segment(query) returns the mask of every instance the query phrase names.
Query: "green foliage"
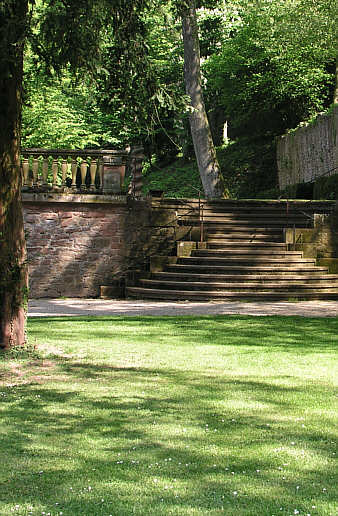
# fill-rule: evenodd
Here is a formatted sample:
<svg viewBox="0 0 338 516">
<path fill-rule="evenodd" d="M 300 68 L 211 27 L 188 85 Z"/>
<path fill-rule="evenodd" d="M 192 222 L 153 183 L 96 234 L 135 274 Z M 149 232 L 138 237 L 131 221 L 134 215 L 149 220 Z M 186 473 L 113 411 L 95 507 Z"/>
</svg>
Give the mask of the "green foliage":
<svg viewBox="0 0 338 516">
<path fill-rule="evenodd" d="M 181 151 L 186 158 L 193 155 L 187 120 L 187 100 L 184 94 L 183 73 L 183 52 L 180 34 L 181 28 L 177 13 L 184 6 L 185 2 L 156 0 L 118 1 L 113 3 L 106 0 L 73 0 L 49 2 L 40 0 L 37 4 L 30 37 L 32 50 L 26 59 L 26 105 L 24 109 L 23 145 L 55 147 L 123 146 L 129 143 L 142 142 L 149 157 L 155 155 L 158 165 L 174 162 Z M 218 152 L 227 185 L 234 197 L 255 197 L 258 193 L 276 187 L 275 137 L 330 105 L 333 86 L 334 29 L 333 0 L 256 0 L 234 0 L 230 2 L 202 0 L 197 2 L 201 49 L 203 58 L 204 88 L 205 99 L 217 145 L 222 144 L 222 128 L 226 119 L 229 124 L 230 144 L 222 147 Z M 173 183 L 166 174 L 164 190 L 175 192 Z M 176 195 L 182 195 L 182 186 L 179 178 Z M 61 79 L 57 80 L 51 71 L 56 70 Z"/>
<path fill-rule="evenodd" d="M 129 144 L 134 140 L 142 141 L 149 154 L 156 153 L 161 158 L 168 154 L 175 156 L 181 146 L 178 135 L 181 131 L 181 120 L 186 110 L 186 99 L 184 94 L 182 58 L 182 50 L 180 46 L 180 30 L 171 13 L 171 1 L 163 5 L 158 0 L 155 11 L 145 12 L 138 20 L 139 26 L 138 33 L 133 35 L 131 41 L 123 45 L 111 36 L 103 49 L 103 56 L 106 72 L 99 77 L 97 94 L 101 107 L 109 112 L 119 113 L 121 127 L 128 128 L 131 133 Z"/>
<path fill-rule="evenodd" d="M 280 192 L 278 188 L 276 187 L 277 188 L 273 188 L 264 190 L 257 192 L 255 198 L 257 199 L 270 200 L 274 200 L 279 198 L 280 196 Z"/>
<path fill-rule="evenodd" d="M 230 138 L 236 142 L 239 158 L 238 164 L 243 163 L 240 174 L 245 176 L 247 168 L 258 173 L 247 175 L 246 189 L 256 188 L 257 180 L 261 183 L 258 188 L 269 188 L 276 183 L 276 164 L 272 158 L 274 151 L 274 138 L 316 113 L 325 109 L 331 102 L 334 80 L 334 66 L 333 23 L 327 17 L 334 4 L 329 0 L 322 0 L 316 3 L 303 0 L 291 1 L 261 0 L 255 2 L 240 0 L 231 4 L 239 9 L 234 17 L 230 10 L 228 16 L 228 27 L 232 29 L 228 38 L 216 52 L 211 55 L 204 65 L 207 105 L 209 109 L 217 106 L 223 110 L 228 121 Z M 261 159 L 259 152 L 251 152 L 248 147 L 258 148 L 260 144 L 269 148 L 269 152 L 262 152 L 266 159 Z M 241 150 L 248 161 L 241 159 Z M 309 24 L 304 29 L 304 20 Z"/>
<path fill-rule="evenodd" d="M 330 59 L 325 55 L 314 55 L 309 48 L 304 48 L 297 54 L 291 49 L 285 48 L 282 54 L 272 44 L 268 36 L 263 37 L 260 17 L 256 18 L 250 13 L 244 13 L 243 18 L 243 25 L 222 49 L 220 53 L 214 55 L 206 62 L 205 71 L 208 81 L 209 95 L 213 98 L 217 93 L 219 103 L 225 107 L 234 135 L 248 135 L 280 134 L 290 127 L 294 127 L 300 120 L 308 118 L 311 114 L 323 110 L 331 101 L 331 92 L 333 85 L 333 74 L 326 69 Z M 270 34 L 274 29 L 274 25 L 270 30 Z"/>
<path fill-rule="evenodd" d="M 82 0 L 79 15 L 88 3 L 89 8 L 76 25 L 74 37 L 72 25 L 69 21 L 76 6 L 74 2 L 56 2 L 51 5 L 47 2 L 39 2 L 33 19 L 30 46 L 26 54 L 26 103 L 23 120 L 24 124 L 23 141 L 24 146 L 46 146 L 79 147 L 104 145 L 121 146 L 141 141 L 151 153 L 155 151 L 158 155 L 176 155 L 181 145 L 178 135 L 183 132 L 181 119 L 186 107 L 182 77 L 182 66 L 179 28 L 170 11 L 170 2 L 163 6 L 156 1 L 139 1 L 133 7 L 128 2 L 121 12 L 123 1 L 114 6 L 105 2 Z M 85 60 L 87 48 L 92 42 L 92 35 L 87 42 L 86 35 L 94 22 L 92 34 L 96 35 L 101 26 L 99 35 Z M 102 12 L 95 22 L 83 18 L 94 16 L 95 7 L 102 4 Z M 156 6 L 153 12 L 144 11 L 149 5 Z M 63 40 L 62 32 L 67 20 L 67 25 Z M 79 48 L 72 46 L 75 40 Z"/>
<path fill-rule="evenodd" d="M 259 191 L 255 196 L 262 199 L 267 198 L 272 199 L 278 197 L 282 199 L 290 199 L 329 200 L 338 199 L 338 174 L 318 178 L 314 183 L 300 183 L 286 187 L 282 192 L 277 189 Z"/>
<path fill-rule="evenodd" d="M 96 147 L 111 143 L 119 147 L 123 138 L 123 134 L 114 135 L 114 116 L 104 113 L 97 104 L 93 88 L 89 83 L 74 82 L 70 74 L 65 72 L 61 79 L 56 76 L 48 77 L 42 73 L 36 73 L 31 59 L 26 58 L 25 93 L 25 102 L 22 115 L 22 147 L 68 148 L 75 148 Z"/>
<path fill-rule="evenodd" d="M 280 192 L 279 197 L 282 199 L 309 199 L 307 200 L 317 199 L 314 196 L 314 187 L 313 183 L 300 183 L 296 184 L 287 186 L 284 190 Z"/>
<path fill-rule="evenodd" d="M 144 193 L 148 193 L 151 190 L 163 190 L 165 197 L 176 198 L 194 198 L 198 197 L 198 191 L 200 191 L 203 197 L 203 189 L 198 171 L 197 165 L 195 160 L 187 161 L 183 159 L 180 159 L 167 166 L 159 166 L 155 163 L 145 167 L 143 181 L 144 179 Z"/>
<path fill-rule="evenodd" d="M 219 148 L 217 154 L 218 158 L 225 181 L 233 198 L 255 198 L 260 191 L 267 188 L 275 188 L 277 185 L 274 171 L 276 166 L 275 161 L 275 144 L 267 137 L 263 138 L 246 138 L 242 137 Z"/>
<path fill-rule="evenodd" d="M 271 159 L 270 171 L 273 169 L 275 157 L 274 150 L 270 150 L 270 142 L 257 142 L 247 141 L 245 147 L 242 143 L 232 142 L 216 149 L 217 153 L 217 158 L 230 194 L 231 198 L 254 198 L 258 196 L 268 182 L 267 178 L 269 171 L 262 168 L 268 163 L 267 154 Z M 197 197 L 198 190 L 203 191 L 195 159 L 181 158 L 167 165 L 153 160 L 151 165 L 146 165 L 144 171 L 145 194 L 152 189 L 163 190 L 166 197 Z M 270 185 L 275 186 L 274 174 L 270 173 Z M 277 187 L 275 187 L 275 199 L 279 195 Z M 261 170 L 266 171 L 264 175 Z"/>
<path fill-rule="evenodd" d="M 338 199 L 338 174 L 333 174 L 335 175 L 321 177 L 316 180 L 314 186 L 314 199 Z"/>
</svg>

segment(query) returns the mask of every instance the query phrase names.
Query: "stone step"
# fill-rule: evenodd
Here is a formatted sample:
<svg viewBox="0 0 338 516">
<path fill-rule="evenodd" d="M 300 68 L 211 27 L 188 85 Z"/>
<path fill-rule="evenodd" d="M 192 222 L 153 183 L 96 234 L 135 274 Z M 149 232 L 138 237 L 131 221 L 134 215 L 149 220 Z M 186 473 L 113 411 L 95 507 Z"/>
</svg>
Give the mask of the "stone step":
<svg viewBox="0 0 338 516">
<path fill-rule="evenodd" d="M 256 217 L 264 219 L 269 218 L 289 218 L 307 220 L 312 220 L 313 216 L 313 213 L 308 213 L 304 211 L 280 209 L 282 210 L 261 209 L 259 208 L 246 209 L 218 209 L 205 207 L 199 212 L 198 208 L 191 208 L 187 207 L 180 207 L 176 212 L 181 215 L 187 214 L 187 216 L 190 212 L 193 217 L 198 216 L 214 217 L 241 218 L 249 218 Z"/>
<path fill-rule="evenodd" d="M 319 201 L 279 200 L 235 200 L 227 199 L 210 201 L 210 200 L 201 199 L 200 203 L 204 210 L 211 210 L 217 212 L 240 212 L 244 211 L 251 212 L 256 211 L 260 213 L 267 211 L 273 213 L 280 212 L 282 213 L 287 211 L 297 213 L 328 213 L 334 209 L 335 201 Z M 178 210 L 188 208 L 198 210 L 199 204 L 199 199 L 184 199 L 165 198 L 161 199 L 152 199 L 152 208 L 159 209 L 169 208 Z"/>
<path fill-rule="evenodd" d="M 203 201 L 203 221 L 205 249 L 194 249 L 189 257 L 179 257 L 176 264 L 168 265 L 165 271 L 154 273 L 149 277 L 140 280 L 138 287 L 127 287 L 127 296 L 149 299 L 211 301 L 209 300 L 285 300 L 294 298 L 299 299 L 338 299 L 338 275 L 328 274 L 327 267 L 316 267 L 314 259 L 304 257 L 300 251 L 289 251 L 284 241 L 284 230 L 288 227 L 313 227 L 313 213 L 328 213 L 335 204 L 292 201 L 226 201 Z M 187 203 L 176 200 L 167 200 L 161 199 L 156 205 L 160 210 L 166 203 L 180 219 L 180 225 L 198 227 L 200 223 L 197 199 Z"/>
<path fill-rule="evenodd" d="M 210 208 L 203 208 L 203 216 L 210 217 L 246 218 L 250 218 L 253 216 L 257 216 L 260 218 L 285 218 L 297 220 L 301 219 L 304 220 L 312 220 L 313 216 L 312 214 L 307 214 L 306 212 L 302 212 L 295 210 L 289 210 L 287 213 L 286 209 L 282 210 L 276 210 L 255 208 L 249 209 L 230 210 L 226 210 Z M 199 216 L 198 210 L 197 210 L 193 212 L 195 217 L 195 215 Z M 184 213 L 184 210 L 181 211 Z M 201 213 L 202 216 L 202 210 Z"/>
<path fill-rule="evenodd" d="M 267 225 L 271 228 L 278 228 L 276 229 L 287 227 L 312 227 L 312 224 L 308 224 L 302 220 L 292 221 L 291 220 L 287 221 L 281 218 L 275 219 L 268 218 L 264 219 L 258 219 L 253 216 L 252 218 L 240 219 L 229 219 L 218 217 L 217 218 L 205 217 L 203 220 L 204 225 L 210 227 L 218 227 L 216 226 L 229 227 L 252 228 L 257 226 L 261 228 Z M 179 221 L 179 225 L 190 226 L 199 226 L 200 222 L 198 219 L 182 217 Z"/>
<path fill-rule="evenodd" d="M 296 291 L 309 292 L 332 292 L 332 288 L 338 290 L 338 281 L 321 283 L 312 282 L 307 284 L 295 285 L 291 280 L 282 284 L 271 281 L 266 283 L 253 282 L 249 284 L 244 281 L 230 283 L 226 282 L 196 281 L 186 281 L 182 282 L 151 279 L 144 279 L 140 281 L 141 285 L 148 288 L 170 290 L 182 290 L 233 291 L 247 292 L 256 291 L 264 291 L 269 290 L 275 292 L 281 292 L 298 289 Z"/>
<path fill-rule="evenodd" d="M 283 243 L 261 242 L 231 241 L 233 240 L 213 240 L 207 239 L 207 249 L 222 249 L 226 250 L 234 247 L 237 249 L 247 250 L 256 249 L 261 249 L 262 251 L 287 250 L 287 245 Z"/>
<path fill-rule="evenodd" d="M 263 235 L 261 236 L 283 235 L 283 228 L 278 228 L 264 227 L 266 228 L 259 227 L 237 226 L 221 224 L 222 225 L 205 225 L 204 229 L 205 233 L 212 238 L 214 238 L 214 235 L 221 236 L 225 236 L 228 234 L 239 234 L 244 235 L 249 237 L 254 235 L 258 236 Z"/>
<path fill-rule="evenodd" d="M 297 256 L 286 256 L 284 259 L 263 257 L 259 256 L 237 257 L 221 257 L 201 256 L 179 257 L 177 263 L 182 264 L 190 265 L 188 264 L 198 265 L 203 268 L 206 265 L 253 265 L 263 264 L 268 265 L 270 264 L 287 266 L 300 265 L 306 266 L 307 265 L 315 265 L 315 260 L 310 258 L 301 258 Z"/>
<path fill-rule="evenodd" d="M 211 290 L 207 291 L 166 290 L 154 289 L 138 287 L 128 287 L 126 290 L 127 297 L 131 297 L 152 299 L 204 301 L 217 300 L 258 300 L 256 301 L 273 300 L 304 299 L 308 300 L 313 299 L 338 299 L 338 288 L 328 292 L 308 292 L 300 290 L 292 290 L 285 292 L 244 292 L 222 291 L 215 291 Z"/>
<path fill-rule="evenodd" d="M 204 266 L 192 264 L 175 264 L 167 267 L 168 272 L 201 273 L 201 271 L 207 273 L 217 273 L 248 274 L 254 273 L 261 274 L 281 274 L 285 273 L 290 274 L 301 274 L 324 273 L 328 271 L 327 267 L 322 267 L 306 265 L 300 265 L 294 266 L 290 270 L 290 266 L 278 265 L 271 266 L 255 265 L 250 266 L 240 265 L 231 265 L 226 266 L 222 265 L 204 265 Z"/>
<path fill-rule="evenodd" d="M 301 216 L 288 216 L 281 214 L 267 214 L 264 216 L 253 213 L 251 214 L 218 214 L 206 213 L 200 218 L 198 214 L 192 216 L 186 215 L 182 215 L 181 219 L 188 223 L 191 220 L 195 222 L 201 220 L 205 223 L 213 222 L 236 224 L 240 223 L 243 225 L 252 224 L 256 225 L 259 224 L 263 225 L 267 224 L 270 226 L 283 226 L 287 225 L 300 224 L 303 226 L 312 226 L 313 222 L 312 219 Z"/>
<path fill-rule="evenodd" d="M 270 274 L 239 274 L 215 274 L 168 272 L 162 272 L 152 273 L 152 279 L 161 280 L 165 280 L 182 282 L 195 281 L 203 281 L 236 283 L 240 281 L 260 283 L 268 283 L 273 281 L 274 284 L 283 284 L 287 282 L 292 282 L 296 284 L 303 284 L 315 282 L 323 283 L 334 282 L 338 281 L 338 275 L 328 274 L 323 274 L 321 270 L 320 272 L 313 272 L 310 274 Z"/>
<path fill-rule="evenodd" d="M 308 213 L 313 213 L 313 210 L 302 210 L 297 207 L 291 207 L 289 203 L 288 209 L 286 204 L 277 208 L 272 206 L 238 205 L 220 205 L 218 206 L 207 203 L 201 203 L 201 211 L 208 213 L 219 214 L 247 214 L 256 213 L 264 215 L 267 214 L 271 215 L 282 214 L 280 215 L 287 214 L 296 216 L 307 216 Z M 190 205 L 186 207 L 196 210 L 197 213 L 199 209 L 197 205 Z M 180 209 L 184 209 L 183 205 L 178 208 Z"/>
<path fill-rule="evenodd" d="M 217 233 L 209 235 L 209 233 L 206 233 L 206 237 L 204 240 L 209 244 L 228 244 L 235 243 L 262 244 L 266 243 L 273 244 L 282 244 L 283 236 L 282 232 L 274 234 L 261 234 L 249 233 L 233 232 L 231 233 Z"/>
<path fill-rule="evenodd" d="M 279 258 L 283 259 L 287 257 L 297 257 L 302 258 L 303 254 L 301 251 L 293 251 L 269 249 L 240 249 L 233 247 L 228 249 L 205 249 L 193 250 L 191 254 L 192 257 L 234 257 L 243 257 L 247 258 L 256 257 L 271 256 L 275 258 Z"/>
</svg>

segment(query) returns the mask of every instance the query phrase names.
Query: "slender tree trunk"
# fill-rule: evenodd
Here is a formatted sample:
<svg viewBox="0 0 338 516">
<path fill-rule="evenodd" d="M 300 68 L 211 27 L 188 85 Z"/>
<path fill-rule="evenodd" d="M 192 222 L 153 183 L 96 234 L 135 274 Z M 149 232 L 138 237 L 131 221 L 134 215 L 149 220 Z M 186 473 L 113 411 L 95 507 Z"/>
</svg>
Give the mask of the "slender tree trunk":
<svg viewBox="0 0 338 516">
<path fill-rule="evenodd" d="M 28 0 L 3 0 L 0 4 L 0 161 L 0 347 L 6 348 L 25 344 L 25 328 L 27 293 L 27 274 L 25 240 L 21 200 L 20 143 L 21 110 L 22 100 L 23 54 L 27 17 Z"/>
<path fill-rule="evenodd" d="M 190 116 L 190 125 L 193 143 L 199 171 L 205 194 L 207 198 L 217 198 L 224 197 L 224 184 L 223 179 L 217 159 L 204 103 L 202 88 L 200 66 L 200 52 L 196 14 L 195 0 L 188 0 L 188 6 L 182 12 L 182 29 L 184 45 L 184 61 L 186 93 L 190 97 L 192 109 Z"/>
</svg>

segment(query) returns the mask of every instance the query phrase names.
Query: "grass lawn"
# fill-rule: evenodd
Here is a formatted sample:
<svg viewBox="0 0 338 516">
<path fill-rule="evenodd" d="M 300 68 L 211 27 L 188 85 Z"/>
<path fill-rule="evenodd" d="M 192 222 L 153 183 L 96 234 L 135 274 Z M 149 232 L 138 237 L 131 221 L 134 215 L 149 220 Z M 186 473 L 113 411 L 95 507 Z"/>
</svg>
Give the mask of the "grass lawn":
<svg viewBox="0 0 338 516">
<path fill-rule="evenodd" d="M 37 346 L 37 353 L 10 353 L 0 358 L 0 514 L 71 516 L 188 515 L 267 516 L 290 515 L 337 515 L 335 465 L 336 452 L 335 403 L 335 351 L 338 341 L 338 320 L 331 318 L 221 316 L 204 317 L 118 317 L 36 318 L 29 320 L 29 342 Z"/>
</svg>

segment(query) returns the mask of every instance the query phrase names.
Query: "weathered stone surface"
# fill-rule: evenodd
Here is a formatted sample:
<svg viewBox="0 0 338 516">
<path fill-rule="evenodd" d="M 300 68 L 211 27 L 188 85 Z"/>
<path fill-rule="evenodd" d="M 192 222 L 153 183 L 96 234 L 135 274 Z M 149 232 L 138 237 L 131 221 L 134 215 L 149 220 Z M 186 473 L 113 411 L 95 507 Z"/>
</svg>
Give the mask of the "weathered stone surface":
<svg viewBox="0 0 338 516">
<path fill-rule="evenodd" d="M 191 251 L 195 249 L 206 249 L 207 247 L 206 243 L 205 242 L 191 241 L 181 241 L 177 243 L 177 253 L 176 253 L 178 257 L 184 257 L 189 256 L 191 255 Z"/>
<path fill-rule="evenodd" d="M 277 145 L 277 157 L 279 184 L 281 190 L 290 185 L 306 182 L 310 182 L 319 177 L 327 174 L 328 175 L 337 173 L 338 153 L 338 108 L 336 107 L 331 113 L 319 115 L 313 123 L 305 125 L 299 128 L 295 131 L 278 138 Z"/>
<path fill-rule="evenodd" d="M 186 240 L 188 234 L 190 239 L 193 231 L 197 241 L 199 238 L 198 230 L 179 226 L 177 219 L 177 209 L 190 212 L 192 209 L 175 200 L 169 207 L 165 201 L 157 201 L 155 208 L 150 200 L 127 201 L 112 195 L 110 203 L 108 196 L 98 196 L 93 201 L 92 196 L 72 196 L 52 195 L 52 196 L 24 194 L 23 198 L 30 278 L 30 297 L 97 297 L 100 293 L 100 286 L 121 286 L 130 279 L 136 269 L 149 270 L 151 258 L 159 255 L 166 260 L 177 259 L 169 256 L 176 253 L 176 239 Z"/>
<path fill-rule="evenodd" d="M 338 274 L 338 258 L 319 258 L 317 261 L 317 265 L 328 267 L 329 273 L 334 274 Z"/>
<path fill-rule="evenodd" d="M 177 262 L 178 257 L 176 256 L 167 256 L 155 255 L 151 257 L 150 262 L 150 272 L 154 273 L 163 271 L 166 266 L 176 264 Z"/>
<path fill-rule="evenodd" d="M 318 259 L 323 258 L 328 258 L 333 259 L 338 258 L 338 207 L 336 206 L 335 210 L 329 215 L 324 216 L 320 214 L 314 216 L 315 225 L 314 228 L 294 228 L 287 228 L 285 231 L 285 241 L 288 245 L 289 250 L 295 250 L 304 251 L 304 258 L 314 258 Z"/>
<path fill-rule="evenodd" d="M 106 197 L 104 204 L 87 204 L 83 198 L 82 202 L 71 203 L 39 199 L 35 202 L 26 202 L 24 197 L 25 228 L 27 233 L 27 244 L 30 280 L 30 297 L 53 297 L 57 296 L 76 297 L 97 297 L 100 293 L 100 285 L 111 283 L 115 270 L 124 268 L 125 252 L 124 246 L 121 242 L 121 236 L 124 232 L 126 212 L 126 204 L 120 201 L 108 203 Z"/>
</svg>

